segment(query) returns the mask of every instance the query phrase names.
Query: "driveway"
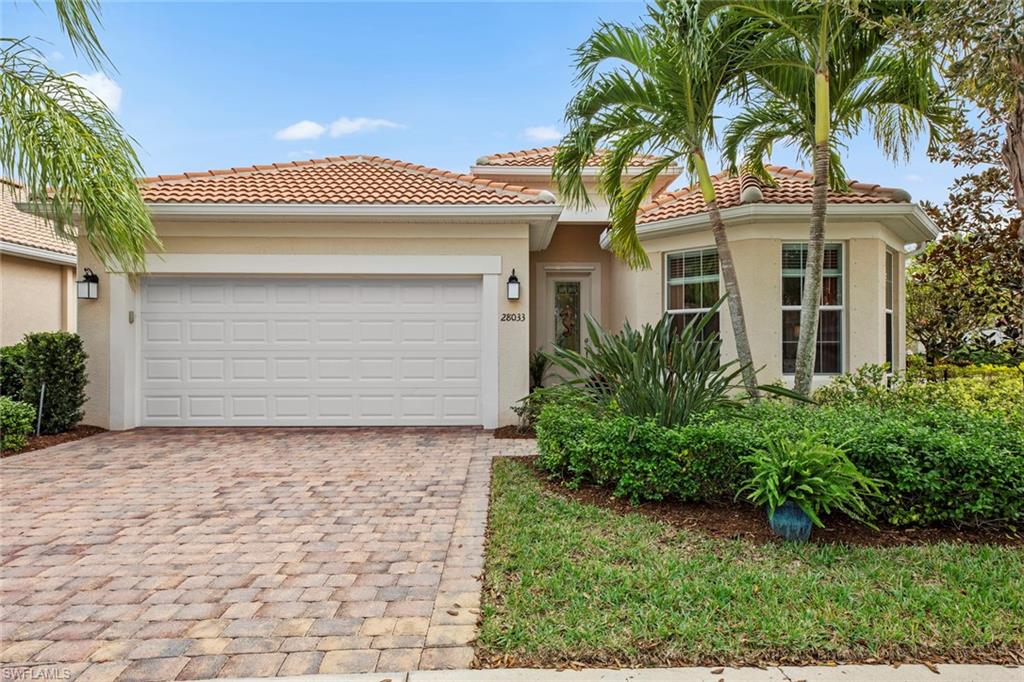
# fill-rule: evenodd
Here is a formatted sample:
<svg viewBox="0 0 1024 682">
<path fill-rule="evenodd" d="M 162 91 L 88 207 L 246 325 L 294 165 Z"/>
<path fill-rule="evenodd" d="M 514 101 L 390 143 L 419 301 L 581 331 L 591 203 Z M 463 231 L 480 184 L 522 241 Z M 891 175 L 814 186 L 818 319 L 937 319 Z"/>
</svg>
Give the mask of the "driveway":
<svg viewBox="0 0 1024 682">
<path fill-rule="evenodd" d="M 395 429 L 147 429 L 109 434 L 0 460 L 2 540 L 0 559 L 1 656 L 6 680 L 30 665 L 35 676 L 87 680 L 160 680 L 469 667 L 472 660 L 478 610 L 491 455 L 532 453 L 533 441 L 496 440 L 479 429 Z"/>
</svg>

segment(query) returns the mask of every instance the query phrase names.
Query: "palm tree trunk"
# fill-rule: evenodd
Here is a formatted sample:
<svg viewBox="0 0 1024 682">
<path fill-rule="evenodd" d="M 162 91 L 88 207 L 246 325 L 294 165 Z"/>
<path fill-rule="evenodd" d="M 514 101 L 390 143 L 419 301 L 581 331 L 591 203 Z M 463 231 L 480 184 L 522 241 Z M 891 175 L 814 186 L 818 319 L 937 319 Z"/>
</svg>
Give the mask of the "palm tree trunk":
<svg viewBox="0 0 1024 682">
<path fill-rule="evenodd" d="M 724 225 L 716 200 L 713 200 L 708 206 L 723 281 L 725 286 L 736 347 L 737 356 L 741 365 L 744 385 L 751 398 L 758 400 L 760 395 L 757 389 L 757 380 L 746 325 L 739 285 Z"/>
<path fill-rule="evenodd" d="M 739 285 L 724 224 L 717 202 L 717 196 L 702 150 L 695 150 L 693 154 L 699 180 L 708 210 L 715 242 L 723 282 L 725 286 L 738 359 L 741 365 L 744 385 L 749 395 L 756 401 L 761 396 L 757 390 L 757 380 L 746 325 Z"/>
<path fill-rule="evenodd" d="M 811 217 L 807 259 L 804 276 L 804 282 L 796 360 L 794 390 L 805 396 L 810 395 L 814 371 L 822 278 L 830 153 L 829 147 L 831 114 L 827 52 L 823 43 L 820 48 L 815 75 L 814 105 L 815 109 L 815 144 L 813 158 L 814 173 Z"/>
<path fill-rule="evenodd" d="M 829 166 L 829 151 L 827 143 L 818 143 L 814 151 L 814 166 L 813 197 L 806 266 L 805 270 L 796 361 L 794 390 L 804 395 L 810 396 L 816 353 L 816 345 L 822 284 Z"/>
</svg>

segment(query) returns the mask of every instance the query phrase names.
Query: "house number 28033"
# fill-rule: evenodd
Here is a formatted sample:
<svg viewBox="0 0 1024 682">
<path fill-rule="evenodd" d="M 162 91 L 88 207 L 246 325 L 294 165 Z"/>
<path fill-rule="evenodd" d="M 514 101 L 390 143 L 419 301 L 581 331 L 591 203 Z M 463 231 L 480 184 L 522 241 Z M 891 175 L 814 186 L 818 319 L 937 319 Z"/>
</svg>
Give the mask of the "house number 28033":
<svg viewBox="0 0 1024 682">
<path fill-rule="evenodd" d="M 521 322 L 526 320 L 526 313 L 519 312 L 517 313 L 502 313 L 500 319 L 503 322 Z"/>
</svg>

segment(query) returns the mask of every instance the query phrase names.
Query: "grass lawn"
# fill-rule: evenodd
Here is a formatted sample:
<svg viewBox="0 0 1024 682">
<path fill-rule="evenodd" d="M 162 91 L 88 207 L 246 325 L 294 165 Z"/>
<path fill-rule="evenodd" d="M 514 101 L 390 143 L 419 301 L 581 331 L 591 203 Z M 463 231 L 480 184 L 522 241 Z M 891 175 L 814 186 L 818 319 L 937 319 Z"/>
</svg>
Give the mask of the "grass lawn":
<svg viewBox="0 0 1024 682">
<path fill-rule="evenodd" d="M 546 490 L 524 462 L 498 458 L 494 470 L 482 629 L 477 643 L 482 661 L 513 665 L 588 663 L 663 664 L 795 663 L 817 661 L 1024 661 L 1024 549 L 945 544 L 888 548 L 829 545 L 756 544 L 745 540 L 722 540 L 673 527 L 639 514 L 622 514 L 571 500 Z"/>
</svg>

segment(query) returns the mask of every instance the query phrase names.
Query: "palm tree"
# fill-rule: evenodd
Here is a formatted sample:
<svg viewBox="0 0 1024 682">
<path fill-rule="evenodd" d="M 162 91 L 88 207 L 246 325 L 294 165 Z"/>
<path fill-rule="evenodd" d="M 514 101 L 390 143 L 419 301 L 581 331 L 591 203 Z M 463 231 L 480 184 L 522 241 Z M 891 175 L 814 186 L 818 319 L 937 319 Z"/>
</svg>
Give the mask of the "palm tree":
<svg viewBox="0 0 1024 682">
<path fill-rule="evenodd" d="M 738 281 L 705 152 L 715 141 L 715 109 L 744 70 L 744 62 L 756 52 L 755 21 L 734 16 L 698 18 L 698 3 L 684 0 L 659 0 L 648 8 L 648 22 L 636 28 L 605 22 L 576 50 L 576 66 L 581 89 L 568 106 L 566 116 L 569 129 L 556 154 L 553 172 L 564 200 L 580 206 L 590 203 L 581 172 L 600 147 L 608 147 L 602 158 L 599 189 L 610 202 L 610 244 L 614 253 L 632 268 L 650 267 L 649 259 L 636 233 L 636 210 L 649 198 L 658 175 L 680 158 L 698 181 L 715 240 L 745 387 L 756 398 L 757 385 Z M 625 173 L 637 154 L 657 152 L 660 157 L 632 181 L 624 183 Z M 599 68 L 614 63 L 610 69 L 598 73 Z"/>
<path fill-rule="evenodd" d="M 36 208 L 52 221 L 56 234 L 73 239 L 80 227 L 94 252 L 108 268 L 132 272 L 144 271 L 146 248 L 159 245 L 136 181 L 142 170 L 132 142 L 107 107 L 71 77 L 55 72 L 25 38 L 5 38 L 0 38 L 0 173 L 23 183 Z M 99 10 L 98 0 L 56 0 L 54 5 L 59 25 L 74 49 L 98 69 L 110 64 L 94 32 Z"/>
<path fill-rule="evenodd" d="M 755 60 L 748 60 L 749 93 L 743 112 L 734 118 L 724 136 L 724 152 L 735 171 L 742 150 L 745 154 L 742 167 L 769 183 L 773 182 L 763 165 L 775 143 L 791 144 L 813 164 L 813 197 L 795 373 L 795 391 L 808 396 L 813 376 L 822 281 L 828 189 L 847 191 L 848 183 L 837 148 L 864 128 L 870 129 L 887 158 L 906 161 L 914 139 L 927 129 L 933 144 L 943 137 L 952 113 L 931 70 L 931 56 L 921 51 L 900 50 L 890 43 L 892 34 L 881 29 L 885 18 L 912 11 L 914 4 L 896 0 L 864 0 L 856 14 L 843 0 L 821 0 L 817 2 L 776 2 L 772 0 L 726 0 L 716 6 L 732 13 L 765 21 L 768 31 Z M 874 18 L 875 22 L 863 21 L 865 14 Z"/>
</svg>

